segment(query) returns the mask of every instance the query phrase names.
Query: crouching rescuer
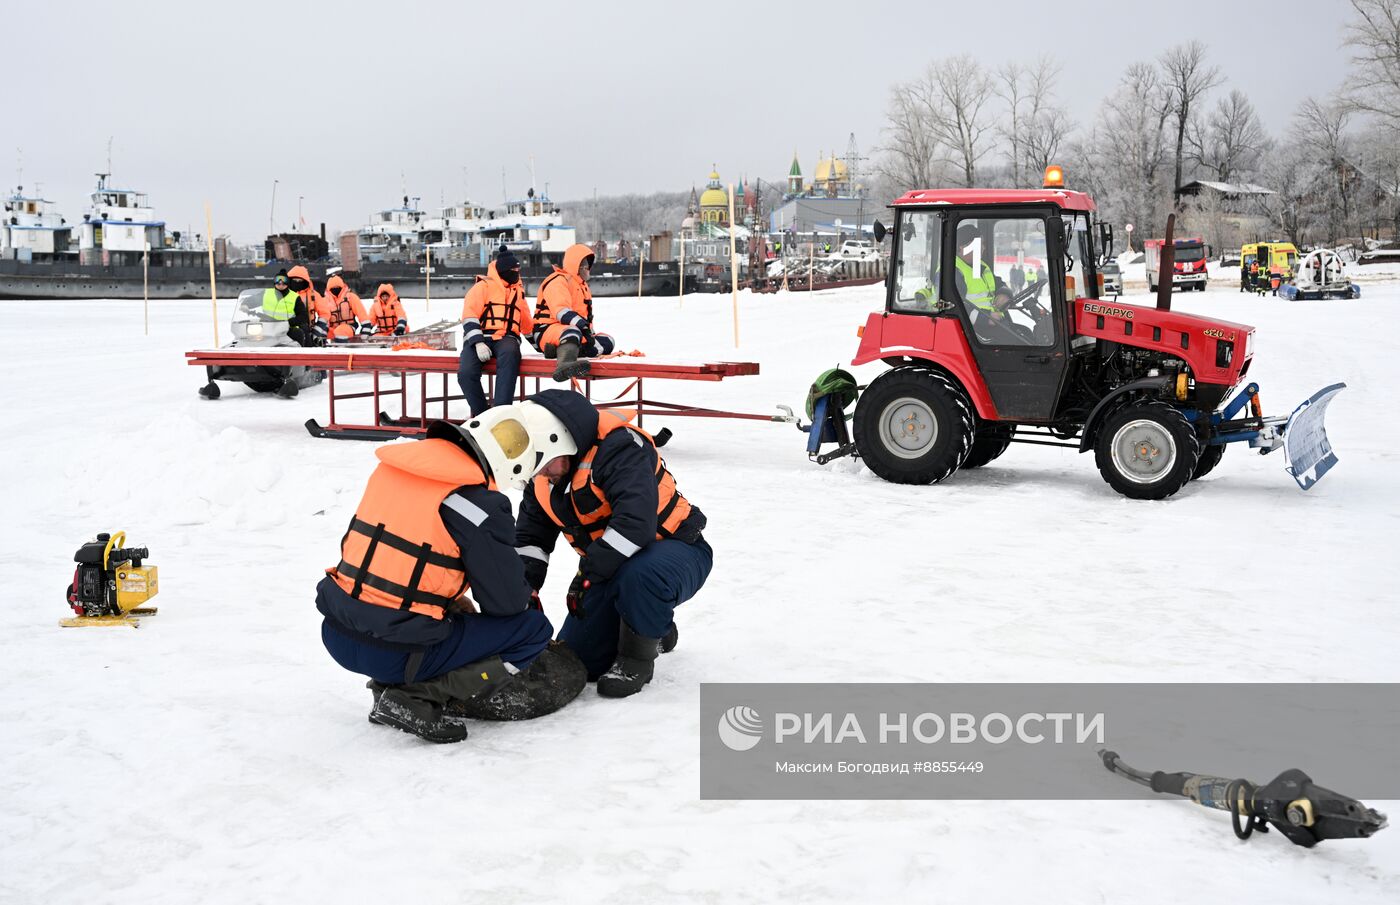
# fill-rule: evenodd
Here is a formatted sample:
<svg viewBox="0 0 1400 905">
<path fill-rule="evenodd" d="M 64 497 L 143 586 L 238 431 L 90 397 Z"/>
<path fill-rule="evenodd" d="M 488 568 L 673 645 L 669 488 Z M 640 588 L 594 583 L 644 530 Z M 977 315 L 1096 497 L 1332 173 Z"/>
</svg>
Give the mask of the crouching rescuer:
<svg viewBox="0 0 1400 905">
<path fill-rule="evenodd" d="M 528 719 L 557 710 L 578 694 L 586 680 L 582 664 L 563 647 L 551 642 L 552 626 L 537 604 L 514 546 L 515 526 L 508 498 L 497 490 L 497 480 L 522 490 L 540 464 L 556 456 L 554 448 L 536 449 L 514 406 L 487 420 L 474 420 L 461 429 L 445 421 L 432 424 L 424 440 L 386 445 L 375 451 L 379 461 L 341 543 L 341 559 L 317 585 L 317 607 L 324 617 L 321 637 L 328 652 L 345 669 L 368 677 L 374 700 L 369 722 L 394 727 L 434 742 L 457 742 L 467 737 L 464 718 L 505 720 Z"/>
<path fill-rule="evenodd" d="M 517 524 L 516 543 L 530 585 L 537 590 L 544 585 L 551 553 L 561 532 L 581 557 L 567 597 L 569 612 L 558 638 L 579 656 L 602 696 L 623 697 L 636 693 L 652 679 L 658 653 L 673 650 L 678 638 L 673 611 L 700 590 L 712 568 L 713 552 L 702 536 L 706 516 L 680 493 L 651 436 L 609 412 L 600 412 L 580 394 L 563 390 L 547 390 L 529 398 L 553 417 L 554 424 L 531 422 L 537 448 L 559 435 L 567 438 L 575 449 L 544 464 L 524 495 Z"/>
</svg>

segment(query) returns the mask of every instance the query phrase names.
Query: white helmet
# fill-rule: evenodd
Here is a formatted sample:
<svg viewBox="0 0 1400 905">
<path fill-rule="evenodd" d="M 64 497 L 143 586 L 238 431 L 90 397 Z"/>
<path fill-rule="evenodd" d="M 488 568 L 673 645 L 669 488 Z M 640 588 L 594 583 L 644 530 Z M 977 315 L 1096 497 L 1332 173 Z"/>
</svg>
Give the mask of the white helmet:
<svg viewBox="0 0 1400 905">
<path fill-rule="evenodd" d="M 558 419 L 537 403 L 523 402 L 510 405 L 493 407 L 461 424 L 459 429 L 477 450 L 498 486 L 522 490 L 546 463 L 560 455 L 572 455 L 578 452 L 571 436 Z"/>
<path fill-rule="evenodd" d="M 534 450 L 541 456 L 536 473 L 552 460 L 560 456 L 572 457 L 579 452 L 576 441 L 564 422 L 543 405 L 531 400 L 526 400 L 512 406 L 520 410 L 520 417 L 530 435 Z"/>
</svg>

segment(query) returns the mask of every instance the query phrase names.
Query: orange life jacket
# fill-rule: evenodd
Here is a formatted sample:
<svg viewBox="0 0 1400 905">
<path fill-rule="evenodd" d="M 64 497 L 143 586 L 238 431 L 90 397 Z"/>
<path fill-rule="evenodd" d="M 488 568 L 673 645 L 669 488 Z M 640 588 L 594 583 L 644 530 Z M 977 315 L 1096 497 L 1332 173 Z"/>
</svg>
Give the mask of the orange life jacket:
<svg viewBox="0 0 1400 905">
<path fill-rule="evenodd" d="M 604 536 L 613 509 L 601 489 L 593 480 L 593 463 L 599 444 L 612 431 L 621 429 L 632 430 L 655 448 L 655 442 L 651 435 L 610 412 L 600 411 L 597 440 L 580 461 L 571 478 L 569 496 L 572 506 L 571 518 L 567 522 L 554 510 L 551 500 L 551 486 L 544 476 L 534 478 L 533 491 L 545 514 L 560 527 L 572 546 L 581 554 L 585 553 L 588 545 Z M 673 535 L 691 513 L 691 504 L 678 490 L 673 477 L 658 454 L 656 476 L 658 491 L 657 531 L 656 541 Z"/>
<path fill-rule="evenodd" d="M 562 267 L 555 267 L 553 273 L 543 281 L 538 292 L 535 319 L 536 328 L 542 330 L 556 323 L 561 323 L 559 317 L 565 310 L 572 310 L 584 318 L 588 328 L 592 330 L 593 312 L 591 291 L 586 281 L 579 276 L 578 271 L 584 259 L 595 254 L 588 246 L 577 244 L 566 250 Z"/>
<path fill-rule="evenodd" d="M 348 595 L 366 604 L 408 611 L 440 620 L 469 586 L 460 551 L 439 515 L 439 505 L 458 488 L 467 485 L 489 485 L 481 467 L 466 452 L 445 439 L 425 439 L 415 443 L 385 445 L 375 451 L 381 463 L 371 475 L 363 497 L 341 543 L 341 562 L 327 572 Z"/>
<path fill-rule="evenodd" d="M 307 282 L 308 288 L 298 293 L 303 301 L 307 311 L 308 318 L 313 321 L 319 319 L 329 321 L 329 307 L 320 293 L 316 291 L 308 270 L 302 265 L 297 265 L 289 269 L 288 277 L 299 277 Z"/>
<path fill-rule="evenodd" d="M 374 325 L 376 334 L 392 334 L 401 318 L 407 325 L 406 317 L 399 298 L 391 283 L 380 284 L 376 292 L 375 300 L 369 311 L 369 319 Z M 388 296 L 387 300 L 379 298 L 387 292 Z"/>
<path fill-rule="evenodd" d="M 338 274 L 333 276 L 327 281 L 325 298 L 329 309 L 329 335 L 333 338 L 348 338 L 358 333 L 358 325 L 368 320 L 357 294 L 352 291 Z M 339 293 L 333 292 L 337 288 L 341 289 Z"/>
<path fill-rule="evenodd" d="M 462 316 L 463 320 L 477 319 L 483 334 L 497 340 L 509 335 L 518 336 L 530 332 L 533 324 L 524 295 L 523 283 L 508 284 L 501 280 L 494 261 L 489 265 L 487 276 L 483 277 L 478 276 L 475 283 L 465 296 Z"/>
</svg>

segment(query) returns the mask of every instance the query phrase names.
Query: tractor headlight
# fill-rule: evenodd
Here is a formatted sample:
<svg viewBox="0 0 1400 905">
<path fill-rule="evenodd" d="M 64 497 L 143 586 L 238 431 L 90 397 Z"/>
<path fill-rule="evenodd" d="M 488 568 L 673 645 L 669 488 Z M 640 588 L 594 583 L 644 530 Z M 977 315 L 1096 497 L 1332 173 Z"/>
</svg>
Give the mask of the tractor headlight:
<svg viewBox="0 0 1400 905">
<path fill-rule="evenodd" d="M 1216 359 L 1215 363 L 1217 368 L 1226 368 L 1230 366 L 1233 356 L 1234 343 L 1227 340 L 1218 340 L 1216 347 Z"/>
</svg>

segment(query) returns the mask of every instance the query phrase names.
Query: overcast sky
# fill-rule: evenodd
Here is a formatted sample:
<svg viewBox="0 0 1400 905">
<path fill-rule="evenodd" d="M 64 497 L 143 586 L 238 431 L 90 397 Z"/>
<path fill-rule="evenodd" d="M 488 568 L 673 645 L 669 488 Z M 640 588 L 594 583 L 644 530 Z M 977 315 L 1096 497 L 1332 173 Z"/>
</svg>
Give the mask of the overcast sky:
<svg viewBox="0 0 1400 905">
<path fill-rule="evenodd" d="M 1171 0 L 1162 3 L 1002 2 L 565 3 L 287 2 L 5 2 L 1 14 L 7 89 L 0 121 L 0 184 L 13 187 L 21 148 L 24 184 L 56 202 L 70 222 L 79 220 L 111 139 L 114 183 L 146 191 L 169 228 L 203 230 L 203 201 L 213 206 L 215 230 L 247 243 L 266 234 L 276 181 L 276 227 L 284 231 L 296 221 L 299 196 L 308 225 L 351 230 L 407 193 L 434 210 L 465 195 L 489 205 L 502 199 L 502 168 L 511 198 L 529 188 L 531 154 L 538 184 L 560 202 L 605 194 L 686 189 L 705 180 L 713 161 L 726 182 L 742 176 L 782 179 L 795 149 L 808 176 L 820 150 L 844 152 L 851 132 L 865 154 L 879 144 L 889 85 L 916 76 L 933 58 L 970 51 L 990 67 L 1051 51 L 1065 66 L 1059 94 L 1079 123 L 1088 122 L 1127 64 L 1154 58 L 1173 44 L 1202 39 L 1232 86 L 1247 91 L 1270 130 L 1282 130 L 1298 97 L 1337 89 L 1350 67 L 1342 36 L 1351 11 L 1345 0 L 1278 0 L 1264 5 L 1208 0 Z"/>
</svg>

